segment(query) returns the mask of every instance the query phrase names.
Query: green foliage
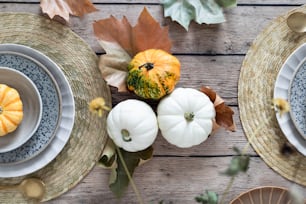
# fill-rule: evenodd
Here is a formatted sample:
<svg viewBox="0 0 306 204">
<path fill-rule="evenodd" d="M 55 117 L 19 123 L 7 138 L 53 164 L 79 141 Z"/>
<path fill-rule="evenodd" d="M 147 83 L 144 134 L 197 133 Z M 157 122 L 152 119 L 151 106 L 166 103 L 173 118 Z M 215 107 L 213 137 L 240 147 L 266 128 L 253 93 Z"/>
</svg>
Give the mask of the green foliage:
<svg viewBox="0 0 306 204">
<path fill-rule="evenodd" d="M 224 8 L 228 8 L 237 6 L 237 4 L 236 0 L 216 0 L 216 1 L 220 6 Z"/>
<path fill-rule="evenodd" d="M 218 197 L 217 193 L 210 191 L 206 191 L 206 193 L 205 194 L 201 194 L 200 196 L 195 197 L 196 202 L 204 204 L 218 204 Z"/>
<path fill-rule="evenodd" d="M 241 153 L 241 152 L 238 148 L 234 147 L 234 151 L 238 154 L 237 155 L 233 157 L 228 168 L 224 173 L 229 176 L 235 176 L 240 172 L 245 172 L 248 170 L 249 166 L 250 157 L 249 155 L 245 155 Z"/>
<path fill-rule="evenodd" d="M 123 194 L 126 188 L 129 184 L 129 179 L 126 171 L 125 170 L 124 165 L 121 161 L 119 156 L 117 156 L 117 168 L 112 170 L 110 178 L 110 182 L 109 186 L 111 190 L 117 197 L 121 197 Z M 147 160 L 151 158 L 153 154 L 153 149 L 154 148 L 150 147 L 142 151 L 136 152 L 128 152 L 122 149 L 120 149 L 122 156 L 130 175 L 132 176 L 136 167 L 139 166 L 141 161 Z"/>
<path fill-rule="evenodd" d="M 181 1 L 173 0 L 160 0 L 164 7 L 164 17 L 171 17 L 173 21 L 177 21 L 181 25 L 188 31 L 189 24 L 193 20 L 199 24 L 205 23 L 208 24 L 216 24 L 220 23 L 225 22 L 225 18 L 223 14 L 223 8 L 231 7 L 236 5 L 236 0 L 179 0 Z"/>
</svg>

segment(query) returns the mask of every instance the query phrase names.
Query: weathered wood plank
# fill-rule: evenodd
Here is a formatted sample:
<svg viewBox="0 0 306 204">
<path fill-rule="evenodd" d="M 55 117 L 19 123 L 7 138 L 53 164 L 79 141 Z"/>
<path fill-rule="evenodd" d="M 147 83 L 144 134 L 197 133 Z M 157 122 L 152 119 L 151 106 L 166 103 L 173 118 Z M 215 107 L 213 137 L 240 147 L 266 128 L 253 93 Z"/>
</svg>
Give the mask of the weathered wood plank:
<svg viewBox="0 0 306 204">
<path fill-rule="evenodd" d="M 162 200 L 167 204 L 173 203 L 178 204 L 195 203 L 194 197 L 207 190 L 215 191 L 220 194 L 224 191 L 229 180 L 229 178 L 219 174 L 225 170 L 230 161 L 231 157 L 215 158 L 178 158 L 180 157 L 166 158 L 154 158 L 149 162 L 137 168 L 134 175 L 134 179 L 146 203 L 157 203 Z M 59 204 L 72 203 L 76 204 L 87 203 L 95 204 L 124 203 L 137 203 L 137 198 L 130 187 L 120 202 L 113 196 L 108 187 L 109 170 L 104 170 L 99 167 L 95 167 L 93 171 L 76 187 L 69 192 L 54 200 L 46 203 L 53 204 Z M 292 186 L 292 183 L 273 171 L 259 158 L 251 158 L 250 168 L 246 174 L 242 174 L 237 177 L 224 203 L 228 203 L 242 192 L 258 186 L 277 186 L 289 188 Z M 298 185 L 298 189 L 306 196 L 306 188 Z"/>
<path fill-rule="evenodd" d="M 226 23 L 215 25 L 199 25 L 193 22 L 191 23 L 188 33 L 180 25 L 168 18 L 164 18 L 163 15 L 162 7 L 158 5 L 151 5 L 147 7 L 153 17 L 163 25 L 169 25 L 170 34 L 169 35 L 173 42 L 172 52 L 177 53 L 217 54 L 245 54 L 250 45 L 258 34 L 269 24 L 271 20 L 293 8 L 291 7 L 280 7 L 276 9 L 273 7 L 258 7 L 254 6 L 246 7 L 239 7 L 232 9 L 226 10 L 225 14 L 227 19 Z M 91 26 L 88 27 L 92 21 L 107 18 L 111 15 L 120 18 L 125 14 L 130 21 L 134 25 L 144 5 L 139 5 L 133 6 L 119 5 L 112 7 L 106 7 L 99 5 L 100 12 L 88 15 L 87 18 L 82 21 L 76 20 L 75 17 L 72 21 L 72 29 L 86 40 L 96 52 L 103 52 L 97 41 L 93 36 Z M 131 9 L 133 9 L 134 13 L 128 13 L 125 11 Z"/>
<path fill-rule="evenodd" d="M 285 5 L 290 5 L 302 4 L 306 3 L 302 0 L 282 0 L 281 2 L 278 0 L 237 0 L 238 4 L 270 4 L 268 5 L 273 4 L 280 5 L 278 4 Z M 100 3 L 106 4 L 104 3 L 111 4 L 140 4 L 138 3 L 147 4 L 160 4 L 160 0 L 94 0 L 90 1 L 97 4 Z M 36 3 L 41 2 L 38 0 L 9 0 L 11 1 L 4 0 L 0 0 L 0 2 L 27 2 Z"/>
<path fill-rule="evenodd" d="M 227 10 L 226 13 L 227 22 L 219 25 L 199 25 L 192 22 L 188 33 L 179 25 L 168 18 L 164 18 L 161 5 L 148 5 L 147 7 L 153 17 L 164 25 L 169 25 L 170 37 L 173 42 L 172 52 L 176 53 L 217 54 L 245 54 L 252 42 L 262 29 L 268 25 L 271 20 L 293 8 L 289 6 L 276 7 L 270 6 L 243 6 Z M 99 53 L 104 52 L 98 43 L 93 33 L 92 27 L 92 23 L 96 20 L 107 18 L 112 15 L 120 19 L 124 14 L 131 22 L 134 25 L 144 5 L 125 5 L 120 4 L 116 5 L 97 5 L 99 11 L 88 15 L 81 19 L 74 17 L 71 18 L 70 27 L 88 43 L 90 44 L 94 51 Z M 0 5 L 0 12 L 10 11 L 19 12 L 24 12 L 41 13 L 39 5 L 27 4 L 18 4 L 4 3 Z M 133 12 L 126 12 L 129 10 L 133 10 Z"/>
</svg>

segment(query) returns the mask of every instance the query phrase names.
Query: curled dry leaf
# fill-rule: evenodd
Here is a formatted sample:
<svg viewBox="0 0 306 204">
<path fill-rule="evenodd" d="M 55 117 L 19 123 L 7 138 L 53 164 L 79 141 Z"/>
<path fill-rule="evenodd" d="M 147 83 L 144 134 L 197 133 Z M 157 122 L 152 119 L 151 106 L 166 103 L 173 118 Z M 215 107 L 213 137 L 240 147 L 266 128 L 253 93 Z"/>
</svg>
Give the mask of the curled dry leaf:
<svg viewBox="0 0 306 204">
<path fill-rule="evenodd" d="M 94 5 L 89 1 L 91 0 L 41 0 L 40 4 L 43 13 L 47 13 L 48 15 L 51 19 L 55 16 L 57 15 L 63 18 L 68 22 L 69 20 L 69 15 L 71 14 L 77 16 L 83 16 L 84 14 L 93 12 L 98 10 L 94 7 Z"/>
<path fill-rule="evenodd" d="M 93 24 L 94 32 L 101 46 L 105 50 L 106 54 L 101 56 L 99 66 L 103 77 L 109 85 L 119 88 L 118 91 L 126 91 L 126 78 L 128 71 L 127 67 L 132 57 L 134 57 L 137 53 L 151 48 L 160 49 L 170 52 L 171 46 L 171 42 L 168 36 L 168 27 L 161 27 L 157 21 L 150 15 L 146 8 L 144 8 L 138 19 L 136 26 L 131 26 L 126 17 L 123 17 L 121 21 L 112 16 L 108 18 L 97 21 Z"/>
<path fill-rule="evenodd" d="M 234 131 L 236 130 L 236 126 L 234 122 L 233 117 L 234 112 L 230 107 L 226 105 L 223 99 L 212 89 L 208 87 L 202 87 L 201 90 L 203 93 L 207 95 L 214 104 L 216 112 L 216 116 L 215 120 L 216 124 L 214 125 L 214 129 L 218 128 L 218 126 L 221 126 L 227 129 L 227 130 Z"/>
</svg>

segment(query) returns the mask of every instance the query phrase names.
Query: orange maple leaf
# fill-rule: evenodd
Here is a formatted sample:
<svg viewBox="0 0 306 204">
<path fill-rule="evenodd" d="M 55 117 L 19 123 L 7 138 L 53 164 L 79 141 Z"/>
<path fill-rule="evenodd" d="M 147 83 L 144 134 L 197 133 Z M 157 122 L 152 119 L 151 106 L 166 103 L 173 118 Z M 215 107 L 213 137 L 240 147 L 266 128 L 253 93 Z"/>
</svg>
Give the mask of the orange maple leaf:
<svg viewBox="0 0 306 204">
<path fill-rule="evenodd" d="M 159 23 L 152 17 L 145 7 L 139 16 L 137 24 L 133 27 L 128 21 L 126 17 L 123 17 L 121 21 L 112 16 L 106 19 L 96 21 L 93 25 L 94 32 L 100 44 L 107 54 L 101 56 L 99 66 L 103 77 L 109 85 L 117 87 L 119 91 L 126 91 L 126 77 L 128 72 L 127 67 L 132 57 L 133 57 L 139 52 L 149 49 L 161 49 L 170 52 L 171 46 L 172 44 L 168 36 L 168 27 L 161 27 Z"/>
<path fill-rule="evenodd" d="M 234 112 L 230 107 L 226 105 L 223 99 L 212 89 L 208 87 L 203 87 L 202 86 L 201 91 L 209 97 L 212 103 L 214 103 L 215 108 L 216 112 L 215 122 L 216 122 L 215 128 L 218 128 L 218 126 L 221 126 L 227 129 L 227 130 L 234 131 L 236 130 L 236 126 L 233 119 Z"/>
<path fill-rule="evenodd" d="M 83 16 L 84 14 L 93 12 L 98 10 L 94 7 L 94 5 L 89 1 L 91 0 L 41 0 L 40 5 L 44 14 L 46 12 L 51 19 L 55 16 L 57 15 L 63 18 L 68 22 L 69 20 L 69 15 L 71 14 L 77 16 Z"/>
</svg>

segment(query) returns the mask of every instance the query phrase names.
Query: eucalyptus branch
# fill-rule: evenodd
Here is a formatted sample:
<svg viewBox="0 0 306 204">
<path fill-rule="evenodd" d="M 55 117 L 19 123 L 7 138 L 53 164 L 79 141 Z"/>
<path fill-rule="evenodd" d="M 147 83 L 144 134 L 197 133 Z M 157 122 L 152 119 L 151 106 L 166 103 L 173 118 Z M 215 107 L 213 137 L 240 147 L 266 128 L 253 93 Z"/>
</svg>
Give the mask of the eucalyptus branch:
<svg viewBox="0 0 306 204">
<path fill-rule="evenodd" d="M 225 197 L 226 197 L 229 192 L 229 191 L 231 188 L 236 177 L 234 176 L 232 176 L 223 194 L 222 195 L 220 203 L 221 204 L 225 203 L 224 202 Z"/>
<path fill-rule="evenodd" d="M 138 189 L 137 188 L 137 187 L 129 171 L 124 159 L 120 150 L 118 146 L 116 145 L 115 144 L 116 148 L 116 149 L 118 153 L 119 158 L 127 175 L 127 176 L 136 195 L 137 199 L 140 204 L 144 204 L 144 202 Z"/>
<path fill-rule="evenodd" d="M 221 197 L 221 199 L 220 204 L 223 204 L 224 202 L 225 197 L 227 196 L 232 186 L 237 174 L 241 171 L 246 172 L 248 167 L 248 162 L 249 161 L 242 161 L 243 163 L 247 162 L 247 163 L 239 167 L 241 168 L 236 170 L 238 171 L 231 171 L 227 170 L 228 172 L 226 173 L 231 174 L 232 172 L 231 178 L 226 188 Z M 259 124 L 259 125 L 256 129 L 251 135 L 247 142 L 243 148 L 241 152 L 240 152 L 237 150 L 236 150 L 238 154 L 239 154 L 241 159 L 248 159 L 248 157 L 244 157 L 246 154 L 249 148 L 251 143 L 260 130 L 264 127 L 265 123 L 266 122 L 263 122 Z M 272 115 L 270 115 L 267 119 L 269 122 L 272 118 Z M 238 166 L 242 164 L 239 164 L 239 159 L 237 159 L 238 163 Z M 233 157 L 232 164 L 234 159 Z M 231 167 L 230 165 L 230 167 L 229 170 Z"/>
</svg>

